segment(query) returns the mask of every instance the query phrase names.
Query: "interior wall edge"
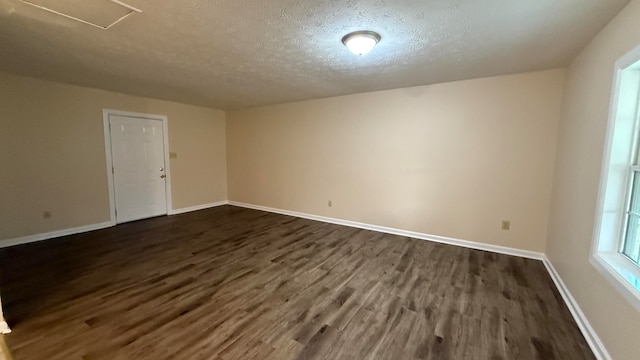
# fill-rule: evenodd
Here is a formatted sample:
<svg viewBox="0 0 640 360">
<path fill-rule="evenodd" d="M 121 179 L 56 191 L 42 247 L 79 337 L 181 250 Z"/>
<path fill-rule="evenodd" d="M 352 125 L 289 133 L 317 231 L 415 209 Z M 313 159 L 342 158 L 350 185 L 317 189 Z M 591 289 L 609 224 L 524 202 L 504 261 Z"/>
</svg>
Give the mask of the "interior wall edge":
<svg viewBox="0 0 640 360">
<path fill-rule="evenodd" d="M 427 234 L 346 220 L 275 208 L 240 202 L 224 200 L 212 203 L 172 210 L 168 215 L 176 215 L 224 205 L 229 205 L 301 218 L 396 235 L 478 250 L 542 261 L 557 289 L 594 354 L 598 360 L 611 360 L 612 358 L 575 299 L 548 257 L 543 253 L 482 243 L 466 240 Z M 0 248 L 41 241 L 74 234 L 92 231 L 114 226 L 114 222 L 107 222 L 39 234 L 4 240 L 0 240 Z"/>
<path fill-rule="evenodd" d="M 115 220 L 111 220 L 105 222 L 81 226 L 72 228 L 57 230 L 49 232 L 29 235 L 20 237 L 0 240 L 0 248 L 4 248 L 19 245 L 54 239 L 60 237 L 82 233 L 93 231 L 115 226 L 116 224 Z M 221 201 L 182 208 L 170 210 L 167 215 L 169 216 L 181 214 L 189 212 L 201 210 L 228 204 L 227 200 Z"/>
<path fill-rule="evenodd" d="M 169 210 L 168 215 L 176 215 L 194 211 L 202 210 L 228 204 L 228 200 L 222 200 L 224 201 L 219 201 L 205 204 L 188 207 L 176 209 Z"/>
<path fill-rule="evenodd" d="M 551 261 L 545 254 L 543 257 L 542 261 L 551 277 L 559 292 L 586 340 L 594 354 L 598 360 L 612 360 L 612 359 L 605 346 L 588 320 L 586 316 L 564 282 Z"/>
<path fill-rule="evenodd" d="M 35 234 L 13 238 L 0 240 L 0 248 L 3 248 L 46 240 L 75 234 L 88 232 L 111 227 L 116 225 L 115 221 L 110 221 L 76 227 Z"/>
<path fill-rule="evenodd" d="M 403 236 L 429 241 L 479 250 L 520 257 L 538 260 L 544 259 L 544 253 L 527 250 L 483 243 L 473 241 L 441 236 L 394 228 L 371 224 L 352 221 L 300 212 L 281 209 L 234 201 L 228 201 L 229 205 L 263 211 L 302 218 L 329 223 L 396 235 Z"/>
<path fill-rule="evenodd" d="M 285 215 L 369 230 L 430 241 L 457 246 L 507 255 L 522 257 L 542 261 L 550 276 L 591 349 L 598 360 L 612 360 L 612 358 L 580 307 L 551 262 L 545 254 L 532 251 L 487 244 L 472 241 L 439 236 L 357 222 L 274 208 L 233 201 L 228 201 L 229 205 Z"/>
</svg>

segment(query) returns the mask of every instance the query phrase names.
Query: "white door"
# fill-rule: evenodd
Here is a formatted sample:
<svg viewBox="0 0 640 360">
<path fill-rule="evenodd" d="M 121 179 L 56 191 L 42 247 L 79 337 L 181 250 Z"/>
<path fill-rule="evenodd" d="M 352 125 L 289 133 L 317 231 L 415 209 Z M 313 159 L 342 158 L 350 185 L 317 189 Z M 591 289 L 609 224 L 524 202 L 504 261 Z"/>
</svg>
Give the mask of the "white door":
<svg viewBox="0 0 640 360">
<path fill-rule="evenodd" d="M 132 117 L 109 115 L 109 119 L 115 196 L 116 222 L 120 223 L 167 214 L 166 187 L 166 177 L 164 159 L 164 145 L 163 122 L 159 120 Z"/>
</svg>

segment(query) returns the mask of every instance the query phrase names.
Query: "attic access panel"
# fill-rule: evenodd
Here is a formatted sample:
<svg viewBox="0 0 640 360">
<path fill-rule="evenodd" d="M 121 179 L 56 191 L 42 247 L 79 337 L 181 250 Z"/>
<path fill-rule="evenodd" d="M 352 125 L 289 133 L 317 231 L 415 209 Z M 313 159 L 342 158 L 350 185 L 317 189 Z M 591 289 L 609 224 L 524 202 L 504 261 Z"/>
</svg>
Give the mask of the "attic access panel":
<svg viewBox="0 0 640 360">
<path fill-rule="evenodd" d="M 134 12 L 143 12 L 138 9 L 117 0 L 21 0 L 22 2 L 46 11 L 77 21 L 102 29 L 107 29 L 119 22 L 123 20 Z"/>
</svg>

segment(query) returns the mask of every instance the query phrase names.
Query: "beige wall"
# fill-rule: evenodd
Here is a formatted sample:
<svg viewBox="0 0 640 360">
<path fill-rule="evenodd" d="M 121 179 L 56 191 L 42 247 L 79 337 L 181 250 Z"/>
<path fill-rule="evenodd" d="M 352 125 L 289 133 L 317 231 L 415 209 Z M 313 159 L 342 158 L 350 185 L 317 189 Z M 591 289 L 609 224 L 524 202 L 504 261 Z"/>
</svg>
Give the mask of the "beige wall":
<svg viewBox="0 0 640 360">
<path fill-rule="evenodd" d="M 102 112 L 103 108 L 145 113 L 167 115 L 169 120 L 169 150 L 178 153 L 178 157 L 171 160 L 172 196 L 174 209 L 203 204 L 226 199 L 226 169 L 225 114 L 221 111 L 93 89 L 4 74 L 0 73 L 0 240 L 109 221 L 109 208 Z M 43 219 L 43 210 L 52 211 L 52 219 Z"/>
<path fill-rule="evenodd" d="M 640 1 L 635 0 L 630 3 L 591 43 L 574 61 L 568 70 L 563 112 L 559 134 L 557 161 L 555 168 L 552 205 L 550 215 L 547 254 L 614 359 L 638 359 L 640 352 L 640 314 L 617 293 L 614 289 L 588 262 L 591 246 L 602 159 L 613 77 L 614 62 L 620 57 L 640 43 L 640 33 L 637 25 L 640 18 Z"/>
<path fill-rule="evenodd" d="M 4 339 L 4 335 L 0 335 L 0 360 L 12 360 L 13 358 L 9 349 L 6 344 Z"/>
<path fill-rule="evenodd" d="M 545 243 L 557 130 L 562 99 L 564 70 L 546 71 L 368 93 L 229 112 L 227 127 L 229 186 L 230 200 L 456 238 L 543 252 Z M 501 231 L 501 220 L 511 220 L 511 231 Z M 333 200 L 333 207 L 327 207 L 328 200 Z"/>
</svg>

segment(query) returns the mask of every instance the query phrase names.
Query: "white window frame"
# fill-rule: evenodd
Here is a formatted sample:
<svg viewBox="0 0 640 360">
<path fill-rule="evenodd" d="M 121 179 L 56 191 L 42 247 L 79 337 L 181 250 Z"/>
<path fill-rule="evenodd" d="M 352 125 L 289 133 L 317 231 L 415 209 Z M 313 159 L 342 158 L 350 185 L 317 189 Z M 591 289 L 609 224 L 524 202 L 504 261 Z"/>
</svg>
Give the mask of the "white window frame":
<svg viewBox="0 0 640 360">
<path fill-rule="evenodd" d="M 612 93 L 602 166 L 591 253 L 590 263 L 640 312 L 640 267 L 621 252 L 625 235 L 626 221 L 626 212 L 629 204 L 631 172 L 638 148 L 640 127 L 639 121 L 640 69 L 640 45 L 618 60 L 615 65 Z"/>
</svg>

